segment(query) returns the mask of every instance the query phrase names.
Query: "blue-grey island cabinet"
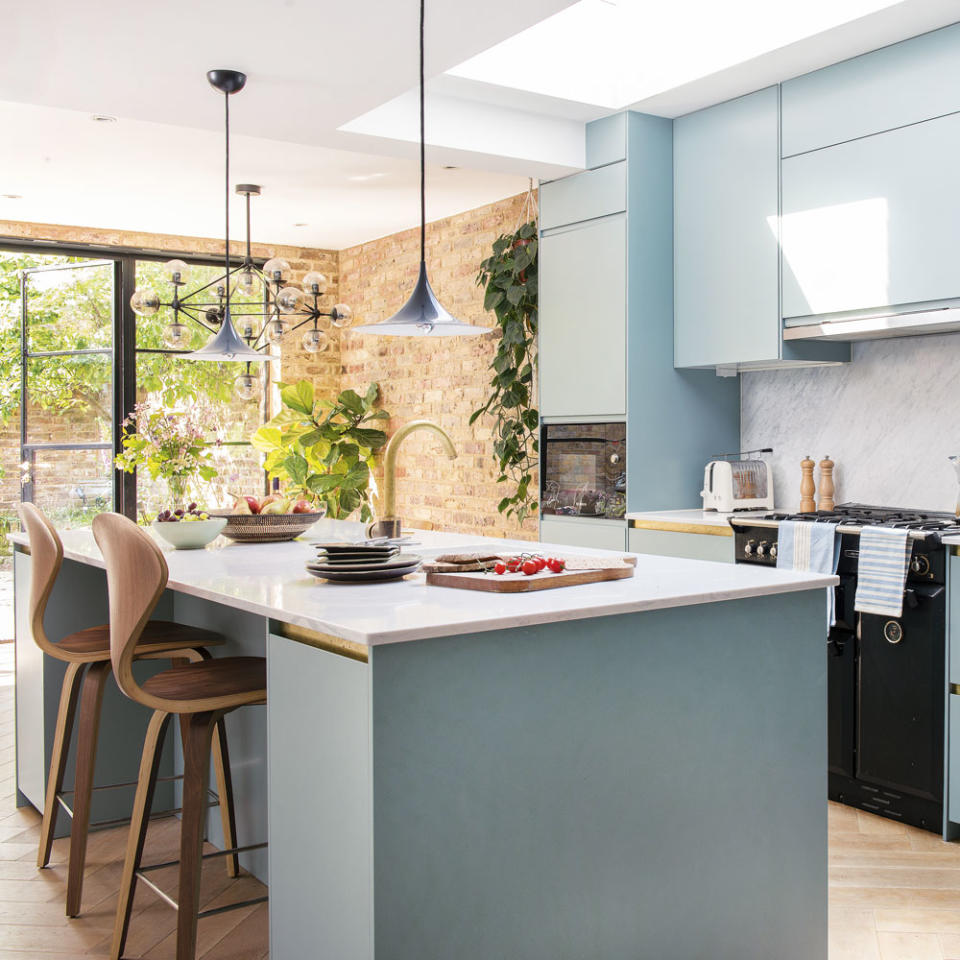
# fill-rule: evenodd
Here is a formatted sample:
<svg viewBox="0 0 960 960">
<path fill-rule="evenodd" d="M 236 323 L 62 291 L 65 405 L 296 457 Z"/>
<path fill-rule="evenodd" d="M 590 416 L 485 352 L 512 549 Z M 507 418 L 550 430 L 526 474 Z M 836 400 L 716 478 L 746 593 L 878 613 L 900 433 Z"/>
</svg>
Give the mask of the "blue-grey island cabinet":
<svg viewBox="0 0 960 960">
<path fill-rule="evenodd" d="M 168 615 L 183 621 L 236 627 L 247 650 L 258 621 L 269 669 L 265 757 L 262 731 L 231 728 L 231 754 L 245 775 L 237 794 L 242 843 L 262 838 L 243 835 L 263 814 L 244 805 L 266 802 L 272 960 L 451 960 L 691 960 L 826 960 L 826 671 L 822 651 L 823 592 L 836 578 L 666 557 L 640 556 L 631 579 L 526 594 L 498 595 L 428 586 L 421 575 L 394 583 L 338 586 L 312 580 L 303 570 L 312 545 L 298 542 L 171 552 Z M 67 531 L 60 603 L 69 603 L 73 577 L 89 592 L 102 563 L 88 531 Z M 522 544 L 425 532 L 420 553 Z M 18 577 L 29 578 L 29 560 L 18 534 Z M 352 526 L 331 523 L 321 536 L 351 534 Z M 17 727 L 18 742 L 36 751 L 36 739 Z"/>
</svg>

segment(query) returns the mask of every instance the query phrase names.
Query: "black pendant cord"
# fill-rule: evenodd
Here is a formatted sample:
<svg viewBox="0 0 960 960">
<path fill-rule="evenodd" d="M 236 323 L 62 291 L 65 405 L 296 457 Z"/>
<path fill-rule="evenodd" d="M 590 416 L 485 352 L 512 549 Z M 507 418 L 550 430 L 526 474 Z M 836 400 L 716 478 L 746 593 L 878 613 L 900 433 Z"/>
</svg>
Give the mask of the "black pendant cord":
<svg viewBox="0 0 960 960">
<path fill-rule="evenodd" d="M 230 154 L 229 91 L 225 91 L 225 225 L 225 294 L 224 321 L 229 323 L 230 291 L 230 216 L 229 212 L 230 196 Z"/>
<path fill-rule="evenodd" d="M 425 73 L 424 66 L 424 34 L 425 0 L 421 0 L 420 5 L 419 38 L 419 98 L 420 120 L 420 193 L 421 215 L 421 263 L 425 263 L 425 103 L 424 80 Z"/>
</svg>

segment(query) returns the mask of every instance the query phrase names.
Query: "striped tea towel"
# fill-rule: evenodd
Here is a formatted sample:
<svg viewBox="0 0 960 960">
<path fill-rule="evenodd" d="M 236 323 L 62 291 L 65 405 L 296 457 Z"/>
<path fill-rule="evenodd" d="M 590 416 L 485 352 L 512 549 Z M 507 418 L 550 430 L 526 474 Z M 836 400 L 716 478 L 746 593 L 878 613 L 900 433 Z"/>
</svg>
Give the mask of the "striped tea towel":
<svg viewBox="0 0 960 960">
<path fill-rule="evenodd" d="M 840 553 L 840 538 L 836 535 L 835 524 L 783 520 L 778 525 L 777 568 L 828 574 L 836 574 Z M 828 628 L 836 624 L 835 611 L 835 591 L 830 587 L 827 591 L 827 622 Z"/>
<path fill-rule="evenodd" d="M 858 612 L 882 615 L 897 618 L 901 616 L 905 584 L 912 548 L 908 530 L 886 527 L 864 527 L 860 535 L 857 585 L 854 608 Z"/>
</svg>

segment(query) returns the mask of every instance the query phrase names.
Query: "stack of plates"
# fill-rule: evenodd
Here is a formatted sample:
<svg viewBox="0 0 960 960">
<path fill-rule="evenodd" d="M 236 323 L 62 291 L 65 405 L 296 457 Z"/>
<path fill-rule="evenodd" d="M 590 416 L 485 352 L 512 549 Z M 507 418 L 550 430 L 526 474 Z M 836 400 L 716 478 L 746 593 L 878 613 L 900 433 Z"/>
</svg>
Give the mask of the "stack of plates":
<svg viewBox="0 0 960 960">
<path fill-rule="evenodd" d="M 412 554 L 402 554 L 397 546 L 389 544 L 374 545 L 339 543 L 316 544 L 318 552 L 317 558 L 307 563 L 307 571 L 316 577 L 337 582 L 372 582 L 398 579 L 417 570 L 422 562 L 419 556 Z"/>
</svg>

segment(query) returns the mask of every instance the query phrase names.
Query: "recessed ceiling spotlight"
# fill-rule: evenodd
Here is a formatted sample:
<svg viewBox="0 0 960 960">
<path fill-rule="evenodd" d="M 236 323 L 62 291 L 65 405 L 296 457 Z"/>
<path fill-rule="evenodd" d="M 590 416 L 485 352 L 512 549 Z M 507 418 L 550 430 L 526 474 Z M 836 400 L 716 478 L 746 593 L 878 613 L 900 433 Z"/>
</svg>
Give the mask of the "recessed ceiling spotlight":
<svg viewBox="0 0 960 960">
<path fill-rule="evenodd" d="M 459 166 L 455 165 L 443 165 L 442 168 L 446 170 L 454 170 L 459 169 Z"/>
<path fill-rule="evenodd" d="M 0 194 L 0 199 L 11 200 L 18 200 L 23 199 L 22 195 L 10 193 L 6 193 L 4 194 Z"/>
<path fill-rule="evenodd" d="M 98 123 L 113 123 L 117 122 L 117 117 L 115 116 L 103 114 L 91 114 L 91 120 Z"/>
<path fill-rule="evenodd" d="M 305 227 L 309 226 L 309 224 L 305 222 L 297 222 L 292 225 L 295 227 Z"/>
</svg>

